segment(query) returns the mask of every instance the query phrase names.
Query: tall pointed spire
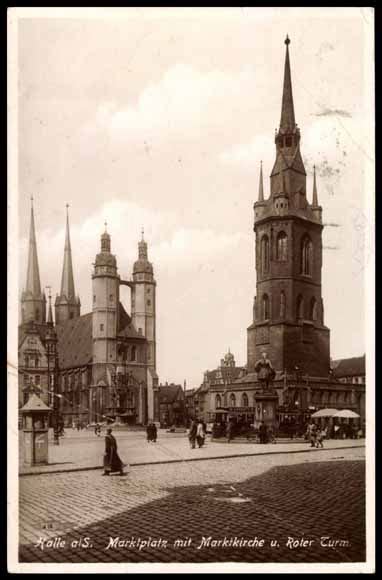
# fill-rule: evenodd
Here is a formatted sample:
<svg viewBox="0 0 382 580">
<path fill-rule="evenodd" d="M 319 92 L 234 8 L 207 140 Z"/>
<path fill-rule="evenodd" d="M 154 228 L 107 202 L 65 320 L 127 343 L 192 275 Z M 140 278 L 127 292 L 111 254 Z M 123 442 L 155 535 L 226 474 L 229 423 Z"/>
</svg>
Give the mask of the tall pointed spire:
<svg viewBox="0 0 382 580">
<path fill-rule="evenodd" d="M 51 290 L 50 286 L 46 288 L 50 289 L 49 290 L 48 301 L 49 299 L 48 311 L 47 324 L 52 327 L 53 325 L 53 319 L 51 301 L 51 294 L 50 290 Z"/>
<path fill-rule="evenodd" d="M 263 183 L 263 179 L 262 160 L 260 163 L 260 171 L 259 184 L 259 188 L 258 201 L 264 201 L 264 194 Z"/>
<path fill-rule="evenodd" d="M 314 164 L 313 179 L 313 193 L 312 206 L 314 207 L 318 207 L 318 196 L 317 192 L 316 175 L 316 168 Z"/>
<path fill-rule="evenodd" d="M 34 217 L 33 198 L 31 196 L 31 212 L 30 229 L 29 246 L 26 285 L 21 297 L 21 305 L 22 323 L 27 323 L 32 322 L 41 324 L 45 323 L 46 311 L 46 299 L 45 294 L 41 292 L 41 288 L 37 249 Z"/>
<path fill-rule="evenodd" d="M 65 296 L 69 300 L 75 298 L 74 280 L 73 273 L 72 259 L 70 239 L 69 226 L 69 219 L 68 210 L 69 206 L 67 203 L 66 207 L 67 211 L 66 222 L 66 234 L 64 252 L 64 259 L 61 282 L 61 296 Z"/>
<path fill-rule="evenodd" d="M 147 244 L 144 238 L 144 230 L 142 226 L 141 235 L 141 240 L 138 244 L 138 254 L 139 260 L 148 260 Z"/>
<path fill-rule="evenodd" d="M 31 215 L 30 228 L 29 247 L 28 262 L 26 284 L 25 288 L 26 292 L 30 292 L 36 298 L 41 296 L 41 289 L 38 260 L 36 239 L 34 218 L 33 197 L 31 197 Z"/>
<path fill-rule="evenodd" d="M 280 125 L 280 129 L 293 129 L 295 126 L 295 120 L 293 99 L 292 90 L 291 73 L 290 69 L 289 52 L 289 48 L 290 40 L 288 34 L 285 40 L 286 50 L 284 73 L 284 80 L 282 101 L 282 105 Z"/>
<path fill-rule="evenodd" d="M 61 291 L 55 302 L 55 319 L 56 325 L 63 323 L 70 319 L 80 316 L 80 302 L 79 298 L 75 296 L 75 291 L 73 271 L 72 257 L 69 227 L 69 217 L 68 210 L 69 206 L 67 203 L 66 208 L 66 231 L 64 251 L 64 257 L 61 284 Z"/>
</svg>

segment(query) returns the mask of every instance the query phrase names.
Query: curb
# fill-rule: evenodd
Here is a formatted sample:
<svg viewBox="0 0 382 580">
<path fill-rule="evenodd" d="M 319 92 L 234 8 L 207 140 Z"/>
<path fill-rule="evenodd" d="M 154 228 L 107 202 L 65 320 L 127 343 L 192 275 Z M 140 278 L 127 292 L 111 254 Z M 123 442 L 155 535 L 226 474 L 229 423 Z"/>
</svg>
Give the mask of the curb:
<svg viewBox="0 0 382 580">
<path fill-rule="evenodd" d="M 153 461 L 129 463 L 129 467 L 135 467 L 151 465 L 156 465 L 178 463 L 211 460 L 222 460 L 226 459 L 256 456 L 264 456 L 286 454 L 294 454 L 298 453 L 331 451 L 351 449 L 360 449 L 365 448 L 365 445 L 352 445 L 354 446 L 322 448 L 313 448 L 301 449 L 290 451 L 267 451 L 262 453 L 256 452 L 251 452 L 240 454 L 233 454 L 217 457 L 198 457 L 183 459 L 177 459 Z M 103 469 L 103 465 L 98 465 L 96 466 L 76 467 L 60 470 L 38 471 L 18 473 L 20 477 L 40 475 L 59 474 L 74 472 L 78 472 Z"/>
</svg>

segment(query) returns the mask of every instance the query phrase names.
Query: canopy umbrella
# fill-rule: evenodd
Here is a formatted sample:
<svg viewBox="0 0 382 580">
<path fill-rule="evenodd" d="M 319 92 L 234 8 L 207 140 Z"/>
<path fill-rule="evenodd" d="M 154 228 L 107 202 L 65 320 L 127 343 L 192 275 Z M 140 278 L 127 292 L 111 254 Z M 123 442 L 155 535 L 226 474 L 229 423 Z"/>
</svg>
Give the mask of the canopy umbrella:
<svg viewBox="0 0 382 580">
<path fill-rule="evenodd" d="M 359 418 L 360 416 L 360 415 L 352 411 L 347 409 L 344 409 L 337 412 L 337 413 L 333 415 L 333 417 L 344 418 Z"/>
<path fill-rule="evenodd" d="M 326 409 L 322 409 L 316 412 L 311 415 L 311 418 L 328 417 L 330 417 L 335 416 L 338 411 L 337 409 L 329 408 L 324 408 Z"/>
</svg>

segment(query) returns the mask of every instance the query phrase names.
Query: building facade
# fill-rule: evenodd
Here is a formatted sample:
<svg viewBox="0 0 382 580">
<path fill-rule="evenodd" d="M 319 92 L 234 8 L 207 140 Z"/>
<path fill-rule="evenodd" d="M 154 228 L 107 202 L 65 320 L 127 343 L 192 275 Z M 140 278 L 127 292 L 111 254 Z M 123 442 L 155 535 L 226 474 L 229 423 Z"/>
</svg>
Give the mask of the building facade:
<svg viewBox="0 0 382 580">
<path fill-rule="evenodd" d="M 21 323 L 19 329 L 19 399 L 21 407 L 31 391 L 38 393 L 46 403 L 52 405 L 53 397 L 59 398 L 59 413 L 65 425 L 70 425 L 76 422 L 87 423 L 107 421 L 143 424 L 150 420 L 159 420 L 158 379 L 156 372 L 156 336 L 155 332 L 156 306 L 155 298 L 156 288 L 152 264 L 148 261 L 147 244 L 143 238 L 138 245 L 138 260 L 134 263 L 132 279 L 122 281 L 118 272 L 116 256 L 111 253 L 111 238 L 106 230 L 101 236 L 100 252 L 96 255 L 92 277 L 92 311 L 82 316 L 80 299 L 75 292 L 68 214 L 66 224 L 66 233 L 60 295 L 55 300 L 55 325 L 53 325 L 52 309 L 49 297 L 48 316 L 46 320 L 46 296 L 41 291 L 33 207 L 32 205 L 28 263 L 26 286 L 21 297 Z M 131 290 L 131 316 L 127 313 L 120 299 L 120 285 L 127 285 Z M 53 331 L 57 340 L 57 358 L 52 357 L 49 353 L 49 337 Z"/>
<path fill-rule="evenodd" d="M 161 427 L 165 428 L 173 426 L 177 427 L 184 425 L 185 417 L 185 397 L 183 389 L 181 385 L 172 383 L 170 384 L 166 383 L 165 385 L 159 385 L 159 408 L 160 406 L 159 418 Z"/>
<path fill-rule="evenodd" d="M 256 291 L 253 302 L 253 320 L 247 331 L 247 364 L 238 375 L 228 380 L 220 367 L 211 376 L 207 371 L 201 386 L 195 393 L 195 410 L 207 421 L 232 418 L 244 422 L 255 422 L 256 409 L 260 408 L 260 387 L 255 370 L 256 362 L 266 353 L 276 372 L 274 383 L 278 396 L 277 421 L 279 426 L 299 422 L 303 424 L 315 410 L 326 407 L 345 408 L 358 412 L 363 423 L 365 418 L 365 382 L 349 382 L 338 374 L 339 365 L 332 370 L 330 360 L 330 332 L 324 321 L 324 304 L 322 296 L 322 208 L 319 204 L 315 168 L 313 172 L 313 188 L 310 201 L 307 194 L 306 173 L 300 149 L 301 134 L 295 118 L 289 51 L 289 37 L 285 41 L 286 49 L 280 123 L 275 135 L 276 158 L 270 176 L 270 195 L 265 194 L 262 164 L 260 170 L 258 199 L 254 204 Z"/>
</svg>

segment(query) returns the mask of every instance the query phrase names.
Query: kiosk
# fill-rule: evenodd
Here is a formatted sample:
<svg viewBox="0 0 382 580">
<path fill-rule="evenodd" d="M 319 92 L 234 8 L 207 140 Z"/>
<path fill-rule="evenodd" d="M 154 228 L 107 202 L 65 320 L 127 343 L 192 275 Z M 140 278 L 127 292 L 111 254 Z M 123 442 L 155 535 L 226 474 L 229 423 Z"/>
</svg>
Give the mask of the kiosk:
<svg viewBox="0 0 382 580">
<path fill-rule="evenodd" d="M 23 436 L 24 458 L 24 463 L 31 466 L 48 464 L 48 417 L 51 410 L 36 394 L 32 394 L 27 402 L 21 410 L 23 417 Z"/>
</svg>

